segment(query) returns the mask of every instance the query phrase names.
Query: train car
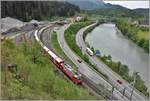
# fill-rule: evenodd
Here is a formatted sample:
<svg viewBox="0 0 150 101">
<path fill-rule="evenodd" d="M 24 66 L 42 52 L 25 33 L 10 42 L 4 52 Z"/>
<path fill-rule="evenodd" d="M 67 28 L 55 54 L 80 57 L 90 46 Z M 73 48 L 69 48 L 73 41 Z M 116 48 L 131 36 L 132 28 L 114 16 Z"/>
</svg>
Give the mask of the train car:
<svg viewBox="0 0 150 101">
<path fill-rule="evenodd" d="M 81 84 L 82 80 L 81 79 L 81 75 L 78 71 L 73 68 L 68 64 L 67 64 L 60 58 L 51 51 L 45 46 L 43 47 L 46 52 L 50 55 L 50 58 L 55 65 L 70 79 L 76 84 Z"/>
<path fill-rule="evenodd" d="M 82 82 L 81 76 L 82 76 L 80 73 L 68 64 L 64 63 L 62 63 L 61 66 L 63 68 L 63 72 L 76 84 L 81 84 Z"/>
<path fill-rule="evenodd" d="M 43 44 L 40 40 L 37 35 L 38 31 L 35 31 L 35 38 L 38 42 L 43 48 L 45 52 L 49 55 L 51 60 L 64 74 L 71 80 L 76 84 L 81 84 L 82 80 L 81 79 L 81 74 L 76 70 L 68 64 L 66 63 L 54 53 L 49 49 L 45 46 Z M 42 30 L 45 30 L 43 29 L 45 28 L 41 29 Z M 41 32 L 43 31 L 39 31 Z"/>
<path fill-rule="evenodd" d="M 49 50 L 48 52 L 51 57 L 52 62 L 61 70 L 64 74 L 76 84 L 81 84 L 82 80 L 81 82 L 81 74 L 73 68 L 68 64 L 65 63 L 62 59 L 57 56 L 51 51 Z"/>
<path fill-rule="evenodd" d="M 43 46 L 43 49 L 47 52 L 50 50 L 45 46 Z"/>
</svg>

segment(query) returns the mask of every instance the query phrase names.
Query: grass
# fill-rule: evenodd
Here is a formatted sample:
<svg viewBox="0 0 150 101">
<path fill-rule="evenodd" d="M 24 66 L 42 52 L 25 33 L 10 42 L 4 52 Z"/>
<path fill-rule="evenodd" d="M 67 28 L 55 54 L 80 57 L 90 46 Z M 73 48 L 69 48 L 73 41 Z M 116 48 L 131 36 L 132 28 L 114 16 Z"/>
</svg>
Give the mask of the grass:
<svg viewBox="0 0 150 101">
<path fill-rule="evenodd" d="M 30 43 L 26 43 L 16 47 L 14 43 L 12 41 L 6 40 L 8 41 L 4 41 L 1 45 L 2 53 L 2 68 L 1 77 L 2 83 L 1 81 L 2 93 L 2 99 L 24 99 L 35 100 L 39 99 L 44 100 L 50 100 L 54 99 L 61 100 L 72 100 L 70 99 L 79 100 L 91 100 L 97 99 L 93 96 L 86 91 L 88 90 L 86 90 L 81 87 L 74 84 L 69 80 L 65 79 L 61 74 L 56 71 L 55 66 L 49 59 L 47 56 L 39 46 L 35 44 Z M 7 67 L 8 64 L 16 64 L 17 66 L 17 71 L 13 68 L 9 69 Z M 36 60 L 34 63 L 33 58 L 33 52 L 36 53 Z"/>
<path fill-rule="evenodd" d="M 143 31 L 139 30 L 137 35 L 139 39 L 143 39 L 148 40 L 149 38 L 149 32 L 147 31 Z"/>
</svg>

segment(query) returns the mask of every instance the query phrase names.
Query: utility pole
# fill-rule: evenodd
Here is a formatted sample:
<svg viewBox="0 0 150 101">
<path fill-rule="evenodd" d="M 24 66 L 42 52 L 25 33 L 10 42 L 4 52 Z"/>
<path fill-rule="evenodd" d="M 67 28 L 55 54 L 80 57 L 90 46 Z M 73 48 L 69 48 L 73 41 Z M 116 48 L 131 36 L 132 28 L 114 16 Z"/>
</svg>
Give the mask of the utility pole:
<svg viewBox="0 0 150 101">
<path fill-rule="evenodd" d="M 136 72 L 134 78 L 132 89 L 131 93 L 130 100 L 132 100 L 133 92 L 134 92 L 134 88 L 137 76 L 137 74 L 140 72 Z"/>
</svg>

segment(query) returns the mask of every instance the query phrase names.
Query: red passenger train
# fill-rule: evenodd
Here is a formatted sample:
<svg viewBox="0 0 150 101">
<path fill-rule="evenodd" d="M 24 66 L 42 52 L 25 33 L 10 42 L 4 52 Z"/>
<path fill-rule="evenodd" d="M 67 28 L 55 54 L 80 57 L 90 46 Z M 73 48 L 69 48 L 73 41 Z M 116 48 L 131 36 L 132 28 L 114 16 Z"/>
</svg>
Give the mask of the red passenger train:
<svg viewBox="0 0 150 101">
<path fill-rule="evenodd" d="M 71 80 L 76 84 L 81 84 L 82 82 L 81 77 L 82 75 L 76 70 L 60 58 L 58 56 L 45 46 L 43 44 L 39 39 L 37 35 L 38 31 L 35 31 L 35 35 L 34 33 L 35 37 L 35 38 L 38 42 L 43 48 L 46 53 L 48 53 L 48 55 L 49 55 L 51 60 L 64 74 Z"/>
</svg>

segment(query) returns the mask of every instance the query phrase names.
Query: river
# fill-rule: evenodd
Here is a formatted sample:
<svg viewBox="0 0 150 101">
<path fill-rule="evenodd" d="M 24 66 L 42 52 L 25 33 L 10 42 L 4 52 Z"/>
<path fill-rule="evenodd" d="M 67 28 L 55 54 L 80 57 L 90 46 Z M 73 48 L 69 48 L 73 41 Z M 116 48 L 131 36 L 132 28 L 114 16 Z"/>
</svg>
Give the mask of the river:
<svg viewBox="0 0 150 101">
<path fill-rule="evenodd" d="M 115 61 L 119 61 L 123 64 L 129 65 L 128 66 L 130 70 L 130 74 L 131 73 L 135 71 L 140 73 L 139 74 L 145 82 L 147 86 L 148 85 L 149 75 L 148 77 L 149 65 L 149 58 L 148 53 L 145 52 L 145 51 L 135 44 L 130 40 L 123 36 L 120 31 L 116 28 L 115 24 L 107 23 L 100 25 L 93 30 L 92 32 L 87 35 L 85 40 L 92 46 L 96 49 L 101 50 L 99 51 L 103 54 L 101 55 L 109 55 L 109 53 L 112 57 L 112 60 Z"/>
</svg>

